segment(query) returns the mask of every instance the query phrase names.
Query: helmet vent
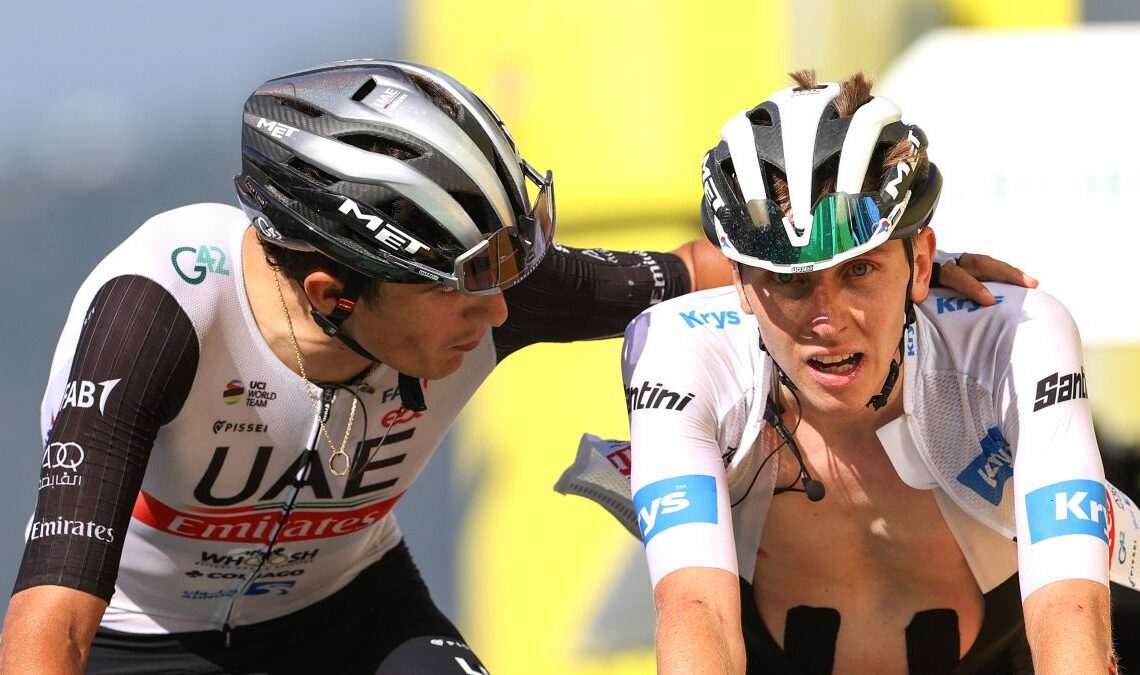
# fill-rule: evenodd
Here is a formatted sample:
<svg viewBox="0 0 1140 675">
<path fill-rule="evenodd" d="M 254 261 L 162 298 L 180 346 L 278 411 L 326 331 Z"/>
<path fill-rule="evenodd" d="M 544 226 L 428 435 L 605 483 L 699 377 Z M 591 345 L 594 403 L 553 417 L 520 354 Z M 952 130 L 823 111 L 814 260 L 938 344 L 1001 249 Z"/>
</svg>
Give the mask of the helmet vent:
<svg viewBox="0 0 1140 675">
<path fill-rule="evenodd" d="M 730 156 L 720 162 L 721 171 L 727 179 L 727 186 L 731 191 L 737 200 L 742 201 L 743 197 L 736 174 L 734 164 Z"/>
<path fill-rule="evenodd" d="M 752 124 L 756 126 L 764 126 L 769 127 L 773 126 L 773 120 L 769 111 L 762 107 L 757 107 L 748 113 L 747 117 Z"/>
<path fill-rule="evenodd" d="M 266 181 L 264 188 L 268 192 L 281 203 L 291 207 L 297 202 L 295 200 L 283 192 L 274 184 L 270 181 Z"/>
<path fill-rule="evenodd" d="M 388 138 L 366 134 L 349 134 L 337 137 L 339 141 L 370 152 L 390 156 L 402 161 L 419 158 L 423 153 L 413 147 Z"/>
<path fill-rule="evenodd" d="M 366 80 L 364 84 L 351 96 L 352 100 L 360 102 L 370 94 L 377 86 L 375 79 L 370 77 L 370 78 Z"/>
<path fill-rule="evenodd" d="M 297 157 L 293 157 L 286 164 L 306 177 L 327 187 L 332 185 L 340 181 L 340 179 Z"/>
<path fill-rule="evenodd" d="M 273 97 L 279 104 L 297 111 L 311 118 L 317 118 L 323 116 L 324 112 L 304 102 L 294 99 L 279 97 Z"/>
<path fill-rule="evenodd" d="M 433 103 L 455 121 L 460 123 L 460 106 L 456 100 L 433 81 L 417 73 L 407 71 L 406 75 L 431 99 Z"/>
</svg>

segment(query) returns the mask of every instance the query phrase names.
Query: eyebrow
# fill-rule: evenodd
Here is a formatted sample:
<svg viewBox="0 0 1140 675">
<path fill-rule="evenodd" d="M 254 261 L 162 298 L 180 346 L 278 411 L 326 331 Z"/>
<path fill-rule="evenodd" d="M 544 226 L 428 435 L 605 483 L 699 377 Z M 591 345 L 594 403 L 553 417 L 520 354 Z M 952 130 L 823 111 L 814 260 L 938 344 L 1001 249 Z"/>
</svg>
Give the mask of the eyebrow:
<svg viewBox="0 0 1140 675">
<path fill-rule="evenodd" d="M 866 251 L 855 257 L 851 260 L 867 257 L 884 257 L 888 252 L 885 246 L 880 245 L 868 251 Z"/>
</svg>

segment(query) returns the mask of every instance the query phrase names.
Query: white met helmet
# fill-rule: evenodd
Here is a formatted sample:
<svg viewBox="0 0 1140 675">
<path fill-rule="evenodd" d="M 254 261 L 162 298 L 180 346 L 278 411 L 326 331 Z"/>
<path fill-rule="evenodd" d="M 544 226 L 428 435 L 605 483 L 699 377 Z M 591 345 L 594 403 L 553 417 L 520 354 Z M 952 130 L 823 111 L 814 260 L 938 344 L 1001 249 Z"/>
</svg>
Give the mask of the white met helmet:
<svg viewBox="0 0 1140 675">
<path fill-rule="evenodd" d="M 839 117 L 834 101 L 841 91 L 840 83 L 823 83 L 812 88 L 788 87 L 754 108 L 735 115 L 722 127 L 721 142 L 704 156 L 702 168 L 703 185 L 702 218 L 707 236 L 727 257 L 742 264 L 781 273 L 794 273 L 821 270 L 858 255 L 893 238 L 903 238 L 928 225 L 937 204 L 943 179 L 933 163 L 918 164 L 928 141 L 919 127 L 902 123 L 900 107 L 883 97 L 871 97 L 851 115 Z M 912 153 L 892 168 L 874 191 L 864 192 L 863 185 L 874 160 L 902 140 L 910 141 Z M 786 176 L 792 212 L 786 216 L 773 198 L 773 175 Z M 817 197 L 825 172 L 836 176 L 836 191 Z"/>
</svg>

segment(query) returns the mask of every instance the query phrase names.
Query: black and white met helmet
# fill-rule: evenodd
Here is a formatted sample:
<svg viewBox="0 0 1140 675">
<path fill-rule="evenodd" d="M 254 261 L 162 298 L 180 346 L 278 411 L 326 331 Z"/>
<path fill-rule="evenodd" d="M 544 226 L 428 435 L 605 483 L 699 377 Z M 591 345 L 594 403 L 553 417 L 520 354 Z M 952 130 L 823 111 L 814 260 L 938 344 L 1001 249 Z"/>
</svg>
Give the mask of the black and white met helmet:
<svg viewBox="0 0 1140 675">
<path fill-rule="evenodd" d="M 818 271 L 859 255 L 889 239 L 906 237 L 930 223 L 943 181 L 935 165 L 921 161 L 928 141 L 919 127 L 902 123 L 900 107 L 883 97 L 871 97 L 851 114 L 840 118 L 835 103 L 843 87 L 836 83 L 823 83 L 811 88 L 792 87 L 779 91 L 758 106 L 733 116 L 721 129 L 721 142 L 704 156 L 702 169 L 704 188 L 702 219 L 707 236 L 727 257 L 742 264 L 781 273 Z M 901 141 L 908 141 L 912 151 L 881 179 L 874 175 L 875 190 L 866 191 L 863 186 L 870 170 L 877 170 L 885 152 Z M 787 216 L 773 197 L 773 176 L 785 176 L 791 208 Z M 825 178 L 834 177 L 835 189 L 820 195 Z"/>
<path fill-rule="evenodd" d="M 263 241 L 294 250 L 319 252 L 369 278 L 400 282 L 441 282 L 473 295 L 494 293 L 513 285 L 538 264 L 551 241 L 555 219 L 552 173 L 541 174 L 523 160 L 502 121 L 477 95 L 452 78 L 427 66 L 388 60 L 356 60 L 333 63 L 270 80 L 258 88 L 245 102 L 242 131 L 242 173 L 234 179 L 241 203 Z M 528 197 L 527 181 L 535 185 L 537 198 Z"/>
</svg>

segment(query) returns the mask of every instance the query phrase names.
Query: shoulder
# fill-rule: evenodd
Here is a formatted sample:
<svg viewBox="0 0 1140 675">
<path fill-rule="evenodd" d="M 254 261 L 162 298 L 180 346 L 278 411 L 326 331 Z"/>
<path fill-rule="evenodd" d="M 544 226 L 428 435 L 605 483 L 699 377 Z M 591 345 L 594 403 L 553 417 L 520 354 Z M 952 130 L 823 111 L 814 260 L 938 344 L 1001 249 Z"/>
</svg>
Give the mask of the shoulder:
<svg viewBox="0 0 1140 675">
<path fill-rule="evenodd" d="M 144 278 L 164 289 L 184 308 L 196 324 L 208 320 L 214 306 L 233 300 L 235 293 L 242 290 L 240 276 L 241 244 L 248 220 L 240 209 L 223 204 L 203 203 L 177 208 L 151 217 L 100 262 L 88 276 L 75 300 L 85 308 L 97 292 L 112 279 L 129 276 Z"/>
<path fill-rule="evenodd" d="M 639 360 L 651 342 L 659 349 L 670 349 L 681 345 L 688 354 L 703 349 L 729 349 L 743 335 L 755 335 L 755 320 L 741 310 L 737 294 L 732 287 L 723 287 L 688 294 L 657 304 L 638 315 L 626 328 L 622 362 L 631 363 Z"/>
<path fill-rule="evenodd" d="M 764 358 L 758 347 L 755 319 L 741 310 L 735 289 L 728 287 L 694 293 L 661 303 L 639 315 L 627 328 L 622 354 L 627 403 L 631 413 L 644 408 L 674 408 L 669 404 L 675 401 L 677 410 L 687 406 L 686 413 L 705 419 L 708 414 L 717 418 L 749 389 Z"/>
<path fill-rule="evenodd" d="M 950 348 L 991 349 L 1002 344 L 1024 343 L 1031 336 L 1035 339 L 1042 338 L 1049 342 L 1079 339 L 1073 319 L 1065 306 L 1047 292 L 999 283 L 986 283 L 998 302 L 988 307 L 944 290 L 933 291 L 927 299 L 919 305 L 919 311 L 927 323 Z"/>
<path fill-rule="evenodd" d="M 991 306 L 983 306 L 948 289 L 933 289 L 928 297 L 919 305 L 922 312 L 934 322 L 950 328 L 957 325 L 968 326 L 995 322 L 1006 323 L 1011 322 L 1016 323 L 1033 320 L 1072 321 L 1069 313 L 1062 303 L 1045 291 L 989 281 L 986 286 L 995 296 L 997 303 Z"/>
<path fill-rule="evenodd" d="M 953 390 L 960 387 L 978 387 L 973 406 L 1004 408 L 1016 403 L 1017 393 L 1051 373 L 1074 373 L 1080 370 L 1082 350 L 1079 332 L 1069 312 L 1060 301 L 1043 291 L 993 283 L 987 285 L 999 300 L 999 304 L 985 307 L 942 291 L 923 301 L 918 315 L 917 354 L 908 336 L 908 356 L 917 356 L 917 373 L 930 386 L 936 381 Z M 983 405 L 982 398 L 993 401 Z"/>
</svg>

